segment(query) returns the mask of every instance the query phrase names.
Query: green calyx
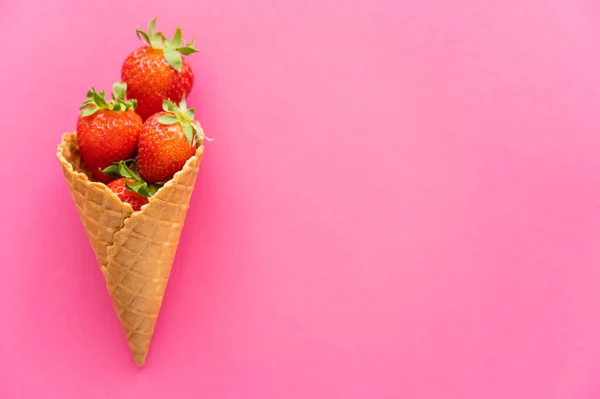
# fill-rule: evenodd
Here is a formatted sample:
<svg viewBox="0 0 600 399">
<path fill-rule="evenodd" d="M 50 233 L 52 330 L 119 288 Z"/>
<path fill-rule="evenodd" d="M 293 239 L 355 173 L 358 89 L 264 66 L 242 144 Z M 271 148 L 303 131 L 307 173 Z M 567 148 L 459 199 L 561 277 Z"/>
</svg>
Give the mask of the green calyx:
<svg viewBox="0 0 600 399">
<path fill-rule="evenodd" d="M 130 100 L 126 100 L 126 91 L 127 87 L 126 83 L 116 82 L 113 86 L 113 91 L 111 94 L 112 100 L 107 102 L 105 98 L 105 94 L 104 90 L 98 92 L 92 87 L 87 93 L 86 101 L 83 102 L 80 108 L 81 112 L 80 115 L 84 117 L 91 115 L 101 109 L 115 111 L 121 111 L 134 110 L 137 106 L 137 101 L 134 99 Z"/>
<path fill-rule="evenodd" d="M 136 28 L 136 33 L 139 38 L 148 44 L 154 49 L 163 50 L 165 58 L 169 65 L 179 72 L 182 70 L 182 54 L 187 56 L 199 51 L 193 47 L 195 39 L 188 43 L 183 41 L 181 28 L 178 26 L 172 39 L 168 39 L 162 32 L 153 30 L 155 29 L 156 17 L 150 22 L 147 32 L 137 29 Z"/>
<path fill-rule="evenodd" d="M 185 135 L 189 143 L 192 147 L 201 142 L 205 139 L 210 141 L 211 139 L 205 136 L 203 130 L 198 121 L 194 119 L 195 110 L 192 108 L 188 109 L 185 98 L 184 96 L 178 106 L 169 100 L 163 100 L 163 110 L 174 115 L 165 115 L 158 118 L 158 122 L 165 125 L 169 125 L 178 123 L 182 126 Z"/>
<path fill-rule="evenodd" d="M 120 177 L 126 178 L 125 187 L 130 190 L 139 194 L 144 197 L 150 197 L 156 193 L 160 187 L 159 185 L 145 182 L 139 174 L 136 160 L 134 159 L 116 162 L 101 171 L 110 176 L 119 178 Z M 134 181 L 133 185 L 129 185 L 129 179 Z M 133 164 L 133 170 L 128 166 Z"/>
</svg>

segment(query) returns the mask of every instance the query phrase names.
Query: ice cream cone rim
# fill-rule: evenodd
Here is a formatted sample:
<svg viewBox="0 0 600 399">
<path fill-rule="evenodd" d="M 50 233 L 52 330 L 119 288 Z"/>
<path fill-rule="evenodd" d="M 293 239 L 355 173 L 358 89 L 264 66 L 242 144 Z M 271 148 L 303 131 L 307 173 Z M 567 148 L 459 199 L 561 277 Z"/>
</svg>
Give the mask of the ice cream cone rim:
<svg viewBox="0 0 600 399">
<path fill-rule="evenodd" d="M 66 158 L 63 153 L 63 149 L 68 137 L 77 134 L 73 132 L 67 132 L 62 135 L 61 141 L 57 150 L 57 157 L 59 158 L 60 162 L 64 164 L 70 172 L 81 177 L 85 183 L 96 187 L 117 199 L 118 197 L 106 184 L 90 180 L 86 173 L 76 170 L 70 162 Z M 204 148 L 203 142 L 201 141 L 192 157 L 187 160 L 182 169 L 175 173 L 173 177 L 162 186 L 159 189 L 153 196 L 149 198 L 149 203 L 165 187 L 170 186 L 178 175 L 182 173 L 183 169 L 191 163 L 195 157 L 203 156 Z M 122 204 L 131 214 L 142 211 L 148 204 L 143 205 L 139 211 L 134 211 L 130 204 L 122 202 Z"/>
</svg>

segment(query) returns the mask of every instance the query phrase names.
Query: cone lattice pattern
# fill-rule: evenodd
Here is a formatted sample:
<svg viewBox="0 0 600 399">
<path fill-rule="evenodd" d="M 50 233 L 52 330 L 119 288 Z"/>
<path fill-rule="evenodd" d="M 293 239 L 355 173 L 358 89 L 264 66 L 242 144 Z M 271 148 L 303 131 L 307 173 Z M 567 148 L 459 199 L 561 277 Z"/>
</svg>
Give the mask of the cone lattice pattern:
<svg viewBox="0 0 600 399">
<path fill-rule="evenodd" d="M 79 154 L 75 133 L 65 133 L 58 149 L 57 155 L 89 240 L 105 278 L 108 290 L 132 351 L 135 362 L 140 366 L 144 364 L 170 273 L 203 153 L 204 147 L 200 146 L 193 157 L 188 160 L 183 169 L 161 188 L 140 211 L 134 212 L 129 204 L 124 203 L 104 184 L 90 181 L 89 174 Z"/>
</svg>

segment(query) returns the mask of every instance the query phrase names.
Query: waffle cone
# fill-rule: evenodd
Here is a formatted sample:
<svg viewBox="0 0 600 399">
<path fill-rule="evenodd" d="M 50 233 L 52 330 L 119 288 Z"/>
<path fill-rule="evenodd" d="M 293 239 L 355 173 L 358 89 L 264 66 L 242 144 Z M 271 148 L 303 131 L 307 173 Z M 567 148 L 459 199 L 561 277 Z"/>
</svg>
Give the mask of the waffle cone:
<svg viewBox="0 0 600 399">
<path fill-rule="evenodd" d="M 130 205 L 122 202 L 105 184 L 91 181 L 89 171 L 81 159 L 75 133 L 65 133 L 57 151 L 57 155 L 88 238 L 105 279 L 107 288 L 131 349 L 135 363 L 141 367 L 145 362 L 184 223 L 204 149 L 201 145 L 180 171 L 156 193 L 140 211 L 134 212 Z"/>
</svg>

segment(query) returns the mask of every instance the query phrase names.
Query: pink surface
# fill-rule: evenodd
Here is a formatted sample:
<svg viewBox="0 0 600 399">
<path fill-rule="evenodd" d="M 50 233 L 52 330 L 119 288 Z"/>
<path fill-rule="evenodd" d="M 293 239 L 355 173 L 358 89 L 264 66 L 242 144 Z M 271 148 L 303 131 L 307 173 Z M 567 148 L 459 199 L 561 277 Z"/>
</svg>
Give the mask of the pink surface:
<svg viewBox="0 0 600 399">
<path fill-rule="evenodd" d="M 0 19 L 4 39 L 0 67 L 2 142 L 0 249 L 3 284 L 0 293 L 0 398 L 342 398 L 579 399 L 600 397 L 600 44 L 600 7 L 592 0 L 305 1 L 178 1 L 177 6 L 157 1 L 83 2 L 77 1 L 1 0 Z M 191 99 L 212 142 L 208 147 L 146 367 L 140 370 L 134 364 L 54 155 L 61 133 L 74 129 L 77 109 L 89 87 L 108 88 L 118 78 L 121 61 L 138 43 L 133 29 L 154 17 L 169 35 L 180 22 L 186 37 L 195 36 L 201 52 L 189 58 L 198 77 Z"/>
</svg>

